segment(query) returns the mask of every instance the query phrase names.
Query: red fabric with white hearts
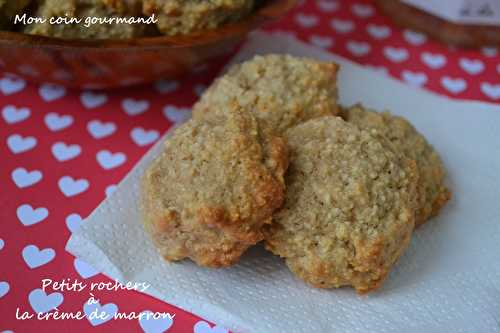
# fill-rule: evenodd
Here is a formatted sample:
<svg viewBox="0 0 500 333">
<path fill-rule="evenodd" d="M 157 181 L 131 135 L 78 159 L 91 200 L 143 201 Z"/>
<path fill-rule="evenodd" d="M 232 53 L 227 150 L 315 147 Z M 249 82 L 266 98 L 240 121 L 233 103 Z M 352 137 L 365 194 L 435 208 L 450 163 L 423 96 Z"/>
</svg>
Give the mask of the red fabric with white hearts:
<svg viewBox="0 0 500 333">
<path fill-rule="evenodd" d="M 29 332 L 61 331 L 82 332 L 136 331 L 159 332 L 166 329 L 170 332 L 227 332 L 222 328 L 209 324 L 194 315 L 134 291 L 94 292 L 104 310 L 128 313 L 148 310 L 175 314 L 173 321 L 139 322 L 135 320 L 114 320 L 91 323 L 87 320 L 15 320 L 16 309 L 31 312 L 53 306 L 64 312 L 83 311 L 83 306 L 90 296 L 88 292 L 61 291 L 60 295 L 50 289 L 47 297 L 35 289 L 41 288 L 41 279 L 77 279 L 86 283 L 110 281 L 64 251 L 65 244 L 71 233 L 111 191 L 156 140 L 174 123 L 189 117 L 189 108 L 200 93 L 211 81 L 227 59 L 221 60 L 180 81 L 163 81 L 151 86 L 107 92 L 68 91 L 63 88 L 50 85 L 35 86 L 8 75 L 0 77 L 0 166 L 1 191 L 0 196 L 0 331 Z M 303 1 L 289 16 L 267 28 L 296 34 L 299 38 L 414 85 L 448 96 L 494 102 L 500 101 L 500 59 L 495 48 L 476 51 L 455 50 L 428 40 L 425 36 L 396 28 L 367 1 L 322 1 Z"/>
</svg>

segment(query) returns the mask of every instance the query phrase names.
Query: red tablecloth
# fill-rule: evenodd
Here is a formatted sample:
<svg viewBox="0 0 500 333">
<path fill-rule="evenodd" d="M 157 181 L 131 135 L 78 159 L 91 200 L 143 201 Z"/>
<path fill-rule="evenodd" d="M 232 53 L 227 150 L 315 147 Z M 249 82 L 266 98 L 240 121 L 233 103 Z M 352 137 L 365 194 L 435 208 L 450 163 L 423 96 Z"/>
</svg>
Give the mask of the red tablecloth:
<svg viewBox="0 0 500 333">
<path fill-rule="evenodd" d="M 142 331 L 138 320 L 111 320 L 94 326 L 87 320 L 16 320 L 16 310 L 31 312 L 55 305 L 62 312 L 79 312 L 90 296 L 88 292 L 62 291 L 57 295 L 49 288 L 48 297 L 39 291 L 43 279 L 95 282 L 110 281 L 64 251 L 64 247 L 70 235 L 126 174 L 156 140 L 174 123 L 189 117 L 189 108 L 223 65 L 224 60 L 200 69 L 191 76 L 180 81 L 163 81 L 151 86 L 108 92 L 70 91 L 49 84 L 35 87 L 7 74 L 0 78 L 0 178 L 1 182 L 0 203 L 0 330 L 23 332 Z M 304 1 L 288 16 L 267 29 L 294 33 L 301 39 L 370 67 L 413 85 L 456 98 L 474 99 L 491 102 L 500 101 L 500 58 L 494 48 L 488 48 L 478 51 L 452 49 L 429 40 L 421 34 L 396 28 L 367 1 Z M 194 315 L 134 291 L 99 291 L 94 293 L 106 311 L 117 310 L 122 313 L 139 312 L 146 310 L 176 314 L 172 322 L 141 322 L 145 332 L 159 332 L 169 327 L 168 332 L 227 332 L 221 327 L 210 329 L 211 325 Z"/>
</svg>

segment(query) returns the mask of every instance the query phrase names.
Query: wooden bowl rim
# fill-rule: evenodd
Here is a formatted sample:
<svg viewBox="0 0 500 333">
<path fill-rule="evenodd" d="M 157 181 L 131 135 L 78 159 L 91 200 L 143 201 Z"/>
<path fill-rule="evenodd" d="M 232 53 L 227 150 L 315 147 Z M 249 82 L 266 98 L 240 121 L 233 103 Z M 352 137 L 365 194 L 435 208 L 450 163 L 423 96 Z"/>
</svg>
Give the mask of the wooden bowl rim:
<svg viewBox="0 0 500 333">
<path fill-rule="evenodd" d="M 163 36 L 145 37 L 119 40 L 113 39 L 67 39 L 25 34 L 20 32 L 0 31 L 0 43 L 14 43 L 18 46 L 33 47 L 74 48 L 108 49 L 133 48 L 153 48 L 166 47 L 173 48 L 197 46 L 201 46 L 243 34 L 258 27 L 267 22 L 280 17 L 289 10 L 294 7 L 298 0 L 266 0 L 264 4 L 260 7 L 251 15 L 245 19 L 239 22 L 227 24 L 217 29 L 179 36 Z"/>
</svg>

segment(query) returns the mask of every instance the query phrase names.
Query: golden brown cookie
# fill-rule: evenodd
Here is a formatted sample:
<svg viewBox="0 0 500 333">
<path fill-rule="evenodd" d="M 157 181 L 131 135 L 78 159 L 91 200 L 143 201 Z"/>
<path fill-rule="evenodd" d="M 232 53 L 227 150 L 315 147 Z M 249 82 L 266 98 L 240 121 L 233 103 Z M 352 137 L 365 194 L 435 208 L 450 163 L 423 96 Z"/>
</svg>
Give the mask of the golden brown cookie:
<svg viewBox="0 0 500 333">
<path fill-rule="evenodd" d="M 143 193 L 142 197 L 146 228 L 160 252 L 167 260 L 174 261 L 190 258 L 199 265 L 211 267 L 219 267 L 233 265 L 246 249 L 264 238 L 260 227 L 271 222 L 273 212 L 282 205 L 284 194 L 283 176 L 287 167 L 288 152 L 284 140 L 278 137 L 262 138 L 258 123 L 249 113 L 234 109 L 225 122 L 214 124 L 192 120 L 178 128 L 166 143 L 164 151 L 152 164 L 143 177 L 142 186 Z"/>
<path fill-rule="evenodd" d="M 143 12 L 147 15 L 155 14 L 159 21 L 157 24 L 159 30 L 166 35 L 173 35 L 188 34 L 209 29 L 214 29 L 227 23 L 238 21 L 250 13 L 254 6 L 254 0 L 212 0 L 208 1 L 192 0 L 143 0 Z"/>
<path fill-rule="evenodd" d="M 420 133 L 404 118 L 392 115 L 388 112 L 379 113 L 372 110 L 366 109 L 361 105 L 356 105 L 346 109 L 343 113 L 344 119 L 364 129 L 371 129 L 378 132 L 378 135 L 382 135 L 395 145 L 396 148 L 404 153 L 407 157 L 416 161 L 419 175 L 419 180 L 417 188 L 417 199 L 416 226 L 420 226 L 430 218 L 438 214 L 439 211 L 451 197 L 451 193 L 444 184 L 445 170 L 439 155 Z"/>
<path fill-rule="evenodd" d="M 299 58 L 288 55 L 268 55 L 264 56 L 257 56 L 251 60 L 232 67 L 228 73 L 217 79 L 214 83 L 203 95 L 200 100 L 193 108 L 193 117 L 197 119 L 213 119 L 223 116 L 222 112 L 228 108 L 220 107 L 236 101 L 240 106 L 254 114 L 260 122 L 265 123 L 278 133 L 282 133 L 289 128 L 309 119 L 326 115 L 336 115 L 340 112 L 337 103 L 337 87 L 336 82 L 338 67 L 335 63 L 328 63 L 306 58 Z"/>
<path fill-rule="evenodd" d="M 382 138 L 377 138 L 338 117 L 323 117 L 310 120 L 287 131 L 286 135 L 290 151 L 290 166 L 286 176 L 286 200 L 282 209 L 275 214 L 274 223 L 264 228 L 266 248 L 285 259 L 288 266 L 294 274 L 315 287 L 326 288 L 353 286 L 360 294 L 378 288 L 386 277 L 391 267 L 401 255 L 409 243 L 414 226 L 415 192 L 417 178 L 415 162 L 393 151 L 391 145 Z"/>
</svg>

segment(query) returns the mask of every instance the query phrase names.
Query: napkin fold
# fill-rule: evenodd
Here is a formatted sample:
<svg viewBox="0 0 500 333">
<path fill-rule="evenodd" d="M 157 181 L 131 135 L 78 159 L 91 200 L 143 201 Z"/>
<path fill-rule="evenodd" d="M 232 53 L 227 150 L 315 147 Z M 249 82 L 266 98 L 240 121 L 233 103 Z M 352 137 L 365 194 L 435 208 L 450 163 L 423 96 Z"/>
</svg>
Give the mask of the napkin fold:
<svg viewBox="0 0 500 333">
<path fill-rule="evenodd" d="M 123 180 L 113 194 L 103 202 L 85 221 L 81 228 L 73 234 L 67 245 L 67 251 L 86 261 L 106 275 L 121 282 L 146 282 L 151 284 L 147 294 L 180 307 L 237 332 L 443 332 L 500 332 L 500 138 L 498 130 L 500 123 L 500 105 L 452 100 L 411 88 L 373 71 L 297 41 L 292 35 L 255 33 L 232 62 L 240 62 L 258 53 L 286 53 L 334 61 L 341 64 L 339 83 L 340 101 L 347 105 L 359 102 L 379 110 L 388 109 L 409 119 L 439 151 L 449 172 L 449 183 L 454 195 L 451 201 L 438 216 L 415 232 L 410 247 L 394 268 L 381 290 L 366 296 L 359 296 L 352 289 L 321 290 L 308 287 L 289 272 L 282 260 L 268 253 L 260 246 L 250 249 L 236 266 L 217 270 L 198 267 L 188 260 L 173 264 L 166 263 L 157 253 L 142 228 L 139 207 L 139 178 L 150 162 L 162 149 L 162 142 L 158 142 Z"/>
</svg>

